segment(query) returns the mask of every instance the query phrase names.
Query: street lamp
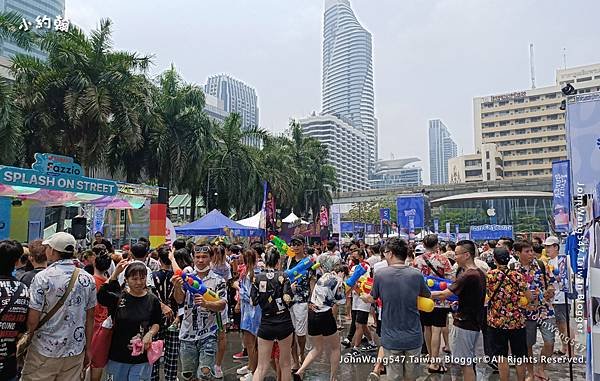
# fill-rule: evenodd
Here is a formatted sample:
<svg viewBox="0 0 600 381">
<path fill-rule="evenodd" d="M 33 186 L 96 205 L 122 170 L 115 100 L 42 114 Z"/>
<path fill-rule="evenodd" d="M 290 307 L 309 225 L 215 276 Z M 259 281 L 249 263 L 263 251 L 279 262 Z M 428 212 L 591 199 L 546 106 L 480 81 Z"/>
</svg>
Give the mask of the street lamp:
<svg viewBox="0 0 600 381">
<path fill-rule="evenodd" d="M 221 167 L 211 167 L 213 168 L 208 168 L 207 179 L 206 204 L 205 202 L 206 214 L 210 213 L 209 212 L 209 208 L 210 188 L 210 184 L 211 172 L 213 171 L 224 170 L 227 168 Z M 218 195 L 217 191 L 213 194 L 218 197 Z"/>
</svg>

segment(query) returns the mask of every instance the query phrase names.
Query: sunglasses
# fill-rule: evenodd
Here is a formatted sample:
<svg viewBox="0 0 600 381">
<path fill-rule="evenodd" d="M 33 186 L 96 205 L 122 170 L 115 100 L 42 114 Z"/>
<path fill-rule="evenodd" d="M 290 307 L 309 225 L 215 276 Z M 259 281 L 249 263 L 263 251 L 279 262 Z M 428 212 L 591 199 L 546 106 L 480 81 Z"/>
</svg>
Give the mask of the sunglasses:
<svg viewBox="0 0 600 381">
<path fill-rule="evenodd" d="M 304 245 L 303 243 L 299 242 L 295 241 L 297 242 L 292 243 L 291 245 L 295 247 L 299 247 Z"/>
<path fill-rule="evenodd" d="M 194 248 L 194 252 L 199 253 L 208 253 L 210 251 L 210 247 L 208 246 L 195 246 Z"/>
</svg>

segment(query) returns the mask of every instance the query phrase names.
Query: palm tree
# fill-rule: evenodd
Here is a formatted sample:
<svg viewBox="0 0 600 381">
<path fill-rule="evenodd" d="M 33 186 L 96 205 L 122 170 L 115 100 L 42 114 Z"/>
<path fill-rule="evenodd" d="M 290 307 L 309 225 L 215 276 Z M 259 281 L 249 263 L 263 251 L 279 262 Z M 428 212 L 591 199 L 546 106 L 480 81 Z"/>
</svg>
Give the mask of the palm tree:
<svg viewBox="0 0 600 381">
<path fill-rule="evenodd" d="M 159 186 L 170 188 L 176 188 L 182 191 L 190 191 L 194 198 L 198 195 L 200 183 L 193 179 L 199 174 L 203 164 L 202 159 L 210 145 L 210 124 L 203 110 L 205 104 L 203 91 L 197 86 L 184 83 L 172 64 L 170 69 L 164 72 L 158 79 L 154 94 L 154 103 L 157 117 L 150 127 L 148 136 L 151 155 L 151 162 L 149 163 L 150 173 L 154 175 Z M 195 210 L 195 200 L 191 210 Z"/>
<path fill-rule="evenodd" d="M 22 123 L 19 110 L 15 107 L 13 100 L 15 96 L 12 85 L 6 78 L 2 77 L 0 80 L 0 139 L 5 147 L 11 147 L 11 149 L 3 149 L 0 153 L 0 164 L 18 164 L 17 159 L 21 157 L 23 146 L 22 132 L 20 127 Z M 29 49 L 33 41 L 33 35 L 19 28 L 22 18 L 22 16 L 14 12 L 0 12 L 0 42 L 10 41 L 25 49 Z"/>
<path fill-rule="evenodd" d="M 143 143 L 141 122 L 150 105 L 144 73 L 150 64 L 150 57 L 141 57 L 134 53 L 112 50 L 111 36 L 111 20 L 101 20 L 99 28 L 88 37 L 79 29 L 72 26 L 68 32 L 49 32 L 40 37 L 40 47 L 49 53 L 45 62 L 30 56 L 18 55 L 14 58 L 12 70 L 15 75 L 15 84 L 17 92 L 16 102 L 24 113 L 24 138 L 28 145 L 26 153 L 28 160 L 32 160 L 33 153 L 40 150 L 56 152 L 76 157 L 87 171 L 103 163 L 107 142 L 117 139 L 124 148 L 139 149 Z"/>
<path fill-rule="evenodd" d="M 206 174 L 211 176 L 211 181 L 215 186 L 218 196 L 215 204 L 226 214 L 234 210 L 238 216 L 242 216 L 249 212 L 257 202 L 261 188 L 261 181 L 258 170 L 257 153 L 257 148 L 249 146 L 246 142 L 258 139 L 262 140 L 267 136 L 267 132 L 257 127 L 243 129 L 240 114 L 232 113 L 225 120 L 223 124 L 217 126 L 215 133 L 216 145 L 210 156 L 210 166 L 214 171 Z M 212 193 L 209 189 L 208 197 Z"/>
</svg>

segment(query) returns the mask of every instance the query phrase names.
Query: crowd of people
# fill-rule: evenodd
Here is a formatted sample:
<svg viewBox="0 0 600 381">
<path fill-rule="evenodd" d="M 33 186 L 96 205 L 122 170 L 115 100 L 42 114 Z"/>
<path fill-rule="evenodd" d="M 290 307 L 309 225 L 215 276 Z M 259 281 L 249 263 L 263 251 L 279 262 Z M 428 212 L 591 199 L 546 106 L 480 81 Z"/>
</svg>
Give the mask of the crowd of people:
<svg viewBox="0 0 600 381">
<path fill-rule="evenodd" d="M 432 233 L 418 243 L 392 237 L 370 246 L 359 240 L 339 244 L 333 240 L 307 245 L 305 236 L 294 236 L 288 241 L 291 253 L 282 253 L 273 244 L 260 242 L 230 243 L 223 239 L 193 242 L 178 238 L 171 246 L 150 247 L 150 242 L 143 238 L 117 252 L 99 232 L 89 250 L 78 252 L 75 237 L 61 231 L 44 240 L 36 240 L 25 245 L 13 240 L 0 241 L 0 380 L 76 380 L 87 375 L 93 381 L 105 378 L 112 381 L 220 379 L 229 333 L 241 332 L 243 346 L 233 358 L 247 361 L 236 370 L 241 380 L 262 380 L 272 371 L 279 380 L 301 380 L 314 362 L 324 356 L 330 365 L 330 380 L 336 379 L 343 347 L 349 348 L 343 356 L 360 361 L 367 353 L 377 358 L 368 379 L 376 380 L 384 373 L 388 380 L 414 380 L 421 365 L 427 373 L 446 373 L 450 365 L 460 366 L 464 380 L 481 379 L 497 371 L 501 380 L 509 380 L 509 363 L 514 363 L 517 380 L 547 380 L 543 361 L 534 361 L 535 357 L 575 355 L 575 349 L 567 339 L 567 297 L 561 287 L 558 259 L 560 241 L 555 237 L 532 243 L 508 238 L 484 243 L 481 247 L 469 240 L 443 243 Z M 427 275 L 444 279 L 448 286 L 432 290 L 427 283 Z M 347 283 L 356 271 L 364 272 L 369 286 Z M 419 310 L 418 297 L 434 299 L 435 305 L 430 312 Z M 308 259 L 312 265 L 300 274 L 285 273 Z M 532 351 L 540 331 L 543 342 L 540 354 Z M 562 345 L 555 351 L 555 335 L 559 331 Z M 349 326 L 346 337 L 340 336 L 347 322 Z"/>
</svg>

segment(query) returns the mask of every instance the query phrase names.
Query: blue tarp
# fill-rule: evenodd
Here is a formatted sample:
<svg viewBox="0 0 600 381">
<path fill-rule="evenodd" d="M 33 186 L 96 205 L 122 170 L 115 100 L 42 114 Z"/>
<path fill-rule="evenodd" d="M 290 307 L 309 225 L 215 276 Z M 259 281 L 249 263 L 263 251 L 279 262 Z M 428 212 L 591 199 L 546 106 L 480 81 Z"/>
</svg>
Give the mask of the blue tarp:
<svg viewBox="0 0 600 381">
<path fill-rule="evenodd" d="M 228 235 L 228 230 L 230 230 L 234 236 L 250 237 L 251 236 L 262 236 L 264 232 L 260 229 L 244 226 L 228 218 L 215 209 L 198 220 L 185 225 L 181 226 L 175 228 L 176 233 L 185 236 L 207 236 Z"/>
</svg>

